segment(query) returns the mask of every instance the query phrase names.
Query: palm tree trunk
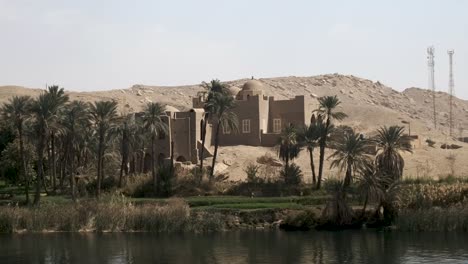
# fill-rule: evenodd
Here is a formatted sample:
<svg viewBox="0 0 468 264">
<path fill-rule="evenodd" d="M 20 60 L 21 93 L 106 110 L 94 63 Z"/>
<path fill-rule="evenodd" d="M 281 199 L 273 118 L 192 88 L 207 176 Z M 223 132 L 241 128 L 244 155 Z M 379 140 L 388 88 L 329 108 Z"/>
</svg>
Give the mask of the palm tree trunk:
<svg viewBox="0 0 468 264">
<path fill-rule="evenodd" d="M 40 192 L 43 179 L 43 162 L 42 157 L 39 157 L 38 160 L 38 173 L 36 181 L 36 188 L 34 200 L 34 205 L 35 205 L 39 204 L 40 200 Z"/>
<path fill-rule="evenodd" d="M 99 198 L 100 192 L 100 188 L 101 180 L 100 175 L 101 161 L 100 154 L 100 150 L 98 150 L 97 165 L 97 180 L 96 193 L 96 197 Z"/>
<path fill-rule="evenodd" d="M 40 201 L 40 192 L 44 174 L 43 169 L 43 161 L 44 141 L 44 135 L 40 134 L 39 136 L 37 148 L 38 162 L 37 163 L 38 168 L 38 172 L 36 182 L 36 187 L 34 201 L 34 205 L 38 205 Z"/>
<path fill-rule="evenodd" d="M 29 177 L 27 171 L 26 162 L 25 158 L 24 147 L 23 136 L 22 127 L 19 127 L 18 129 L 19 139 L 20 149 L 21 165 L 22 175 L 25 181 L 25 191 L 26 199 L 25 203 L 28 204 L 29 204 Z"/>
<path fill-rule="evenodd" d="M 382 202 L 383 214 L 383 220 L 385 225 L 391 225 L 395 219 L 397 215 L 397 210 L 393 204 L 388 202 L 384 202 L 383 204 Z"/>
<path fill-rule="evenodd" d="M 171 142 L 171 155 L 170 159 L 171 157 L 170 173 L 171 179 L 174 175 L 174 146 L 175 144 L 173 140 Z"/>
<path fill-rule="evenodd" d="M 51 162 L 52 177 L 53 193 L 55 193 L 56 189 L 56 164 L 55 145 L 55 133 L 52 132 L 51 135 L 51 154 L 52 164 Z"/>
<path fill-rule="evenodd" d="M 151 137 L 151 168 L 153 183 L 155 194 L 157 194 L 158 190 L 158 184 L 155 165 L 155 137 L 154 132 Z M 144 160 L 144 157 L 143 158 Z"/>
<path fill-rule="evenodd" d="M 50 138 L 48 137 L 45 141 L 45 146 L 47 153 L 47 169 L 44 169 L 44 177 L 43 182 L 44 180 L 44 185 L 47 185 L 47 181 L 49 181 L 50 184 L 52 182 L 50 170 L 52 167 L 51 149 L 50 142 Z M 46 191 L 47 193 L 47 189 L 45 186 Z"/>
<path fill-rule="evenodd" d="M 330 124 L 330 113 L 328 113 L 327 121 L 326 122 L 326 126 L 324 134 L 324 136 L 320 138 L 319 149 L 320 147 L 319 160 L 319 169 L 318 176 L 317 189 L 320 189 L 321 187 L 322 178 L 323 172 L 323 168 L 325 155 L 325 151 L 328 132 Z"/>
<path fill-rule="evenodd" d="M 125 165 L 127 161 L 128 157 L 127 159 L 128 154 L 127 139 L 126 133 L 124 130 L 122 137 L 121 149 L 122 159 L 120 170 L 119 180 L 118 184 L 119 188 L 122 187 L 123 176 Z"/>
<path fill-rule="evenodd" d="M 202 132 L 202 144 L 200 152 L 200 166 L 199 170 L 201 174 L 199 178 L 200 183 L 201 182 L 203 177 L 203 170 L 204 156 L 204 152 L 206 137 L 206 131 L 207 125 L 208 113 L 205 113 L 205 116 L 203 121 Z"/>
<path fill-rule="evenodd" d="M 134 151 L 131 156 L 130 165 L 130 175 L 132 175 L 132 177 L 135 173 L 136 175 L 136 169 L 137 171 L 136 164 L 136 160 L 135 156 L 137 155 Z"/>
<path fill-rule="evenodd" d="M 366 196 L 363 207 L 362 212 L 361 218 L 362 217 L 364 217 L 366 209 L 368 202 L 368 195 L 366 195 Z"/>
<path fill-rule="evenodd" d="M 318 176 L 316 188 L 319 189 L 321 188 L 322 177 L 323 173 L 323 168 L 325 153 L 325 142 L 321 142 L 324 140 L 320 140 L 319 153 L 319 163 Z"/>
<path fill-rule="evenodd" d="M 101 132 L 101 134 L 99 138 L 98 155 L 98 167 L 97 172 L 98 170 L 97 177 L 97 186 L 96 195 L 98 199 L 100 197 L 101 181 L 102 183 L 103 174 L 102 176 L 103 168 L 103 144 L 104 136 Z"/>
<path fill-rule="evenodd" d="M 344 181 L 343 183 L 343 187 L 346 188 L 350 186 L 352 178 L 352 170 L 350 162 L 347 167 L 347 168 Z"/>
<path fill-rule="evenodd" d="M 315 166 L 313 156 L 313 150 L 314 149 L 310 148 L 307 150 L 309 151 L 310 163 L 312 174 L 312 183 L 314 187 L 316 184 L 316 179 Z"/>
<path fill-rule="evenodd" d="M 62 189 L 63 191 L 64 185 L 64 179 L 66 175 L 67 171 L 67 168 L 71 170 L 68 166 L 68 161 L 70 160 L 69 156 L 71 151 L 71 147 L 69 145 L 71 144 L 72 140 L 67 137 L 65 140 L 68 140 L 62 144 L 63 146 L 62 157 L 58 159 L 60 162 L 58 172 L 59 170 L 59 183 L 60 189 Z"/>
<path fill-rule="evenodd" d="M 142 149 L 140 163 L 140 173 L 145 173 L 145 165 L 144 167 L 145 161 L 145 153 L 144 149 Z"/>
<path fill-rule="evenodd" d="M 118 187 L 121 188 L 122 186 L 122 182 L 124 167 L 125 161 L 124 163 L 124 158 L 122 158 L 121 166 L 120 167 L 120 171 L 119 178 Z"/>
<path fill-rule="evenodd" d="M 70 157 L 69 161 L 70 171 L 70 180 L 71 196 L 73 201 L 76 201 L 75 188 L 75 180 L 74 163 L 74 151 L 72 148 L 69 155 Z"/>
<path fill-rule="evenodd" d="M 214 172 L 217 155 L 219 142 L 219 135 L 220 127 L 220 123 L 218 120 L 217 124 L 215 136 L 215 145 L 213 157 L 212 164 L 212 166 L 210 174 L 209 182 L 211 183 L 214 175 Z"/>
</svg>

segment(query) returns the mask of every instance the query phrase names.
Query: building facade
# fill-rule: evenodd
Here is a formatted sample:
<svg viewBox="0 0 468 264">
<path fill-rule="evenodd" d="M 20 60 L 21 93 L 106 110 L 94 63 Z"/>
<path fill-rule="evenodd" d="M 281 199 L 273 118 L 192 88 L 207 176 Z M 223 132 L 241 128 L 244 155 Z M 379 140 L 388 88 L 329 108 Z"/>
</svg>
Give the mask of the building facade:
<svg viewBox="0 0 468 264">
<path fill-rule="evenodd" d="M 280 133 L 285 126 L 292 124 L 298 127 L 309 124 L 313 109 L 317 109 L 317 101 L 309 97 L 301 96 L 285 100 L 277 100 L 273 97 L 265 94 L 263 82 L 253 79 L 246 82 L 241 89 L 234 87 L 229 87 L 229 92 L 235 99 L 236 106 L 234 111 L 238 118 L 238 131 L 236 132 L 224 129 L 220 132 L 219 139 L 220 146 L 228 146 L 243 145 L 272 147 L 278 142 Z M 193 107 L 190 111 L 183 112 L 171 107 L 166 107 L 166 114 L 162 117 L 169 127 L 169 133 L 158 140 L 159 161 L 170 157 L 172 148 L 174 148 L 174 157 L 177 161 L 197 163 L 200 159 L 202 135 L 202 128 L 205 116 L 204 106 L 206 101 L 205 94 L 201 93 L 196 97 L 192 99 Z M 213 132 L 214 128 L 209 119 L 208 121 L 205 142 L 204 157 L 210 157 L 214 143 Z"/>
</svg>

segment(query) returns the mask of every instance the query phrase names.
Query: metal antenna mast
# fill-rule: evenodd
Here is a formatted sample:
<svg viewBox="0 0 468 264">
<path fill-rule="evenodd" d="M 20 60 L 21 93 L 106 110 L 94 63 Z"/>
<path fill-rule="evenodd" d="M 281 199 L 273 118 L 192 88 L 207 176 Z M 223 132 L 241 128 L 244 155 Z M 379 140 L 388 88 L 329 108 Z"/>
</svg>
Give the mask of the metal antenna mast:
<svg viewBox="0 0 468 264">
<path fill-rule="evenodd" d="M 453 134 L 453 104 L 454 88 L 453 69 L 453 58 L 454 50 L 448 50 L 449 60 L 449 97 L 450 95 L 449 101 L 450 105 L 449 112 L 449 128 L 450 126 L 449 134 L 452 138 Z"/>
<path fill-rule="evenodd" d="M 438 127 L 437 126 L 435 100 L 436 100 L 435 95 L 435 90 L 434 69 L 434 64 L 435 66 L 434 60 L 434 56 L 435 50 L 433 46 L 429 46 L 427 49 L 428 67 L 429 74 L 428 77 L 428 86 L 432 93 L 433 112 L 433 116 L 434 128 Z"/>
</svg>

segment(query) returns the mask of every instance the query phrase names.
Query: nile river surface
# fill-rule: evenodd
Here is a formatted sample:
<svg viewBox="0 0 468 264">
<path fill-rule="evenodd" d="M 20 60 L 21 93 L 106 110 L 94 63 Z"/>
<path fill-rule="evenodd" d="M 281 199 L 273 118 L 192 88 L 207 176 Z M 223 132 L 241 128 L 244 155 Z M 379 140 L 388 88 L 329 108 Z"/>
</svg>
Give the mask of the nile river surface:
<svg viewBox="0 0 468 264">
<path fill-rule="evenodd" d="M 73 233 L 0 235 L 0 263 L 185 263 L 226 263 L 230 264 L 241 263 L 468 263 L 468 234 L 459 233 L 386 233 L 374 231 L 314 232 L 283 232 L 279 231 L 265 232 L 244 231 L 196 235 L 191 234 L 179 235 L 159 235 L 143 233 L 123 234 L 79 234 Z"/>
</svg>

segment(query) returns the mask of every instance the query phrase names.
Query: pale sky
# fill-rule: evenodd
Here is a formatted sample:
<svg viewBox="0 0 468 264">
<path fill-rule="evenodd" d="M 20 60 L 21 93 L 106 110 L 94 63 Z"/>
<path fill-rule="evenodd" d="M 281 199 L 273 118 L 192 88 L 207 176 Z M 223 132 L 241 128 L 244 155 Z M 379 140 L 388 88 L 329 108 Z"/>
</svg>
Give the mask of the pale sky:
<svg viewBox="0 0 468 264">
<path fill-rule="evenodd" d="M 447 49 L 455 49 L 454 62 L 456 96 L 468 99 L 468 0 L 408 0 L 390 1 L 364 0 L 360 1 L 264 0 L 195 0 L 191 1 L 171 0 L 162 1 L 140 0 L 0 0 L 0 85 L 19 85 L 29 87 L 43 87 L 47 84 L 57 84 L 67 89 L 83 91 L 126 88 L 134 84 L 159 85 L 195 84 L 215 78 L 222 80 L 254 77 L 307 76 L 330 73 L 350 74 L 380 82 L 400 91 L 410 86 L 427 87 L 427 70 L 426 47 L 434 44 L 436 51 L 436 90 L 448 90 L 448 62 Z"/>
</svg>

